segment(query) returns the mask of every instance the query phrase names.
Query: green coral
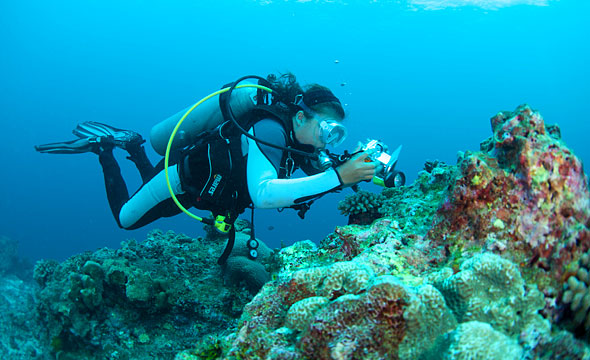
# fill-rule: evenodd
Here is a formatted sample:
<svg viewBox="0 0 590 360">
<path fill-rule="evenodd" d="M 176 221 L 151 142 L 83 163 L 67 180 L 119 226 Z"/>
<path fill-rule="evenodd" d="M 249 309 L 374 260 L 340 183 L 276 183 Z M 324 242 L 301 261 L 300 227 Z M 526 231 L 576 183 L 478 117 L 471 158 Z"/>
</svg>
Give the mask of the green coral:
<svg viewBox="0 0 590 360">
<path fill-rule="evenodd" d="M 86 253 L 75 256 L 62 263 L 47 261 L 40 262 L 35 269 L 35 278 L 39 286 L 36 296 L 38 300 L 36 311 L 45 332 L 39 335 L 49 344 L 53 342 L 55 351 L 60 351 L 59 358 L 125 358 L 126 354 L 134 354 L 135 358 L 152 358 L 156 353 L 158 358 L 173 358 L 178 348 L 189 348 L 201 337 L 212 332 L 224 332 L 235 327 L 243 307 L 253 296 L 247 288 L 236 285 L 224 284 L 223 270 L 215 263 L 223 250 L 224 242 L 215 242 L 205 239 L 154 231 L 141 243 L 134 240 L 123 242 L 120 249 L 114 250 L 104 248 L 92 253 Z"/>
<path fill-rule="evenodd" d="M 349 216 L 349 223 L 360 224 L 364 225 L 369 224 L 380 216 L 379 211 L 385 199 L 383 195 L 361 190 L 351 195 L 346 196 L 345 199 L 340 201 L 338 205 L 338 210 L 344 215 Z"/>
<path fill-rule="evenodd" d="M 361 190 L 351 195 L 346 196 L 344 200 L 340 201 L 338 205 L 338 209 L 342 214 L 347 215 L 354 215 L 374 211 L 380 208 L 384 199 L 383 195 Z"/>
<path fill-rule="evenodd" d="M 465 261 L 461 266 L 459 272 L 443 280 L 438 280 L 434 284 L 445 297 L 449 307 L 460 322 L 473 321 L 478 321 L 491 324 L 495 329 L 502 331 L 508 335 L 517 335 L 524 325 L 536 317 L 539 310 L 543 308 L 545 304 L 543 295 L 534 287 L 526 287 L 519 270 L 512 262 L 492 253 L 483 253 Z"/>
<path fill-rule="evenodd" d="M 381 216 L 395 218 L 406 232 L 410 232 L 421 235 L 425 235 L 431 224 L 433 218 L 436 212 L 440 207 L 448 193 L 450 187 L 457 175 L 457 168 L 436 160 L 434 161 L 427 161 L 425 165 L 425 170 L 419 172 L 418 177 L 414 183 L 408 186 L 389 188 L 383 190 L 382 194 L 385 198 L 382 205 L 379 209 Z"/>
</svg>

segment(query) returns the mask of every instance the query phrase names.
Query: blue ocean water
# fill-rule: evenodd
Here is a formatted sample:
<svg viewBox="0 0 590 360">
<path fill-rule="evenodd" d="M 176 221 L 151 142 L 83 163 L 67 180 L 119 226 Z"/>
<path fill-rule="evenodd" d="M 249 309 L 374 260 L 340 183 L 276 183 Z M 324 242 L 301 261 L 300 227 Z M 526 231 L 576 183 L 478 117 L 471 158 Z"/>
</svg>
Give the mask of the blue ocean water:
<svg viewBox="0 0 590 360">
<path fill-rule="evenodd" d="M 135 231 L 120 230 L 114 222 L 106 200 L 101 170 L 95 154 L 67 155 L 36 154 L 32 145 L 74 138 L 70 132 L 80 121 L 93 120 L 139 131 L 147 137 L 151 126 L 243 75 L 292 71 L 303 84 L 316 82 L 331 87 L 347 106 L 349 138 L 339 150 L 352 149 L 358 141 L 377 137 L 393 148 L 404 145 L 398 165 L 412 182 L 427 159 L 438 159 L 455 165 L 457 151 L 479 150 L 479 142 L 491 135 L 489 118 L 500 110 L 513 110 L 524 102 L 541 112 L 547 123 L 559 123 L 564 141 L 587 165 L 590 160 L 588 106 L 590 98 L 590 55 L 588 15 L 589 1 L 528 0 L 296 1 L 139 1 L 5 0 L 0 5 L 0 148 L 3 166 L 0 182 L 0 234 L 19 241 L 21 255 L 32 259 L 47 258 L 62 259 L 79 252 L 114 246 L 129 238 L 144 239 L 150 229 L 172 230 L 193 236 L 202 235 L 202 225 L 182 214 Z M 273 247 L 309 238 L 317 242 L 347 220 L 335 206 L 350 190 L 319 199 L 302 221 L 293 211 L 260 210 L 256 212 L 256 235 Z M 121 151 L 118 155 L 131 193 L 140 185 L 140 178 Z M 362 184 L 360 188 L 378 191 L 375 185 Z M 160 158 L 149 148 L 152 161 Z"/>
</svg>

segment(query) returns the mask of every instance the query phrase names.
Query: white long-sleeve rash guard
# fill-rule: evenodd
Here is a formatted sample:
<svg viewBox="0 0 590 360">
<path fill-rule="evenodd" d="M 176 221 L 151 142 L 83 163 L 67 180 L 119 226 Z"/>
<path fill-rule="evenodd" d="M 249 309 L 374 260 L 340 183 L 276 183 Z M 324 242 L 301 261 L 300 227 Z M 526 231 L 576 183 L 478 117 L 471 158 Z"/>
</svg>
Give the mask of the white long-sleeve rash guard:
<svg viewBox="0 0 590 360">
<path fill-rule="evenodd" d="M 247 141 L 247 180 L 250 196 L 255 207 L 260 208 L 278 208 L 291 206 L 306 198 L 332 190 L 341 185 L 337 172 L 331 168 L 324 172 L 315 175 L 291 179 L 279 179 L 278 176 L 283 154 L 283 150 L 260 144 L 243 136 L 242 141 Z M 250 134 L 258 138 L 280 146 L 286 146 L 287 140 L 287 135 L 284 129 L 276 120 L 265 119 L 258 122 L 249 130 Z"/>
</svg>

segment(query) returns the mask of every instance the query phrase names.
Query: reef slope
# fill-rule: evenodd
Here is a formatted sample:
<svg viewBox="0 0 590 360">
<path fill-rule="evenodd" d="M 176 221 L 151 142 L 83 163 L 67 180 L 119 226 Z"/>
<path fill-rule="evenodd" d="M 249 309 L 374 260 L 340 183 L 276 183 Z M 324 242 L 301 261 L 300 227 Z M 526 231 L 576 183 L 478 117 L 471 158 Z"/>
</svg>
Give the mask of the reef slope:
<svg viewBox="0 0 590 360">
<path fill-rule="evenodd" d="M 307 240 L 273 252 L 263 251 L 262 261 L 253 262 L 237 250 L 223 270 L 214 265 L 224 243 L 217 238 L 195 239 L 171 233 L 153 232 L 145 242 L 126 241 L 118 250 L 104 249 L 76 256 L 63 263 L 45 261 L 38 263 L 34 274 L 38 285 L 36 313 L 45 330 L 42 334 L 58 359 L 98 358 L 121 359 L 558 359 L 589 359 L 590 307 L 590 200 L 587 177 L 577 156 L 562 142 L 558 126 L 546 126 L 540 114 L 524 104 L 512 112 L 502 112 L 491 118 L 492 136 L 483 142 L 479 151 L 460 152 L 455 166 L 429 160 L 413 185 L 385 190 L 379 195 L 360 193 L 343 201 L 338 209 L 353 216 L 352 225 L 338 227 L 317 245 Z M 245 242 L 247 229 L 240 236 Z"/>
</svg>

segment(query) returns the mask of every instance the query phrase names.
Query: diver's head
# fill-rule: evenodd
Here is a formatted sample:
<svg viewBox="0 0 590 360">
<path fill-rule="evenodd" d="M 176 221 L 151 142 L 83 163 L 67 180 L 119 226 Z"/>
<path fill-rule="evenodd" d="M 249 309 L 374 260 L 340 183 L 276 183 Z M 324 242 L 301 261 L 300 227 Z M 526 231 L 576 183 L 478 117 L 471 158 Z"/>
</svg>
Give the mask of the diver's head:
<svg viewBox="0 0 590 360">
<path fill-rule="evenodd" d="M 347 134 L 346 129 L 341 123 L 345 116 L 344 110 L 340 102 L 329 89 L 320 85 L 315 84 L 308 87 L 306 91 L 297 96 L 294 103 L 298 109 L 293 118 L 293 129 L 296 140 L 305 145 L 311 145 L 318 149 L 324 148 L 328 145 L 335 146 L 339 145 L 345 138 Z"/>
</svg>

